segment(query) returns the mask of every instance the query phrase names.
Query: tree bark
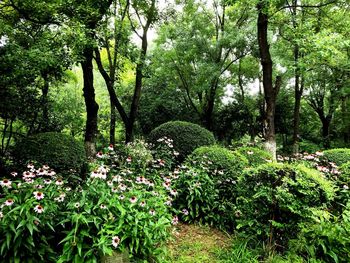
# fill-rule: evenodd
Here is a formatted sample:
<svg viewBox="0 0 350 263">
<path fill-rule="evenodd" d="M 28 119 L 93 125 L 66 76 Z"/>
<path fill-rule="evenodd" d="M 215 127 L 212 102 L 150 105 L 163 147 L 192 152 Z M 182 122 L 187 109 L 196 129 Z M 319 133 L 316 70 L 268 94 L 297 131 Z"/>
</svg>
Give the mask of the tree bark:
<svg viewBox="0 0 350 263">
<path fill-rule="evenodd" d="M 41 122 L 41 131 L 45 132 L 49 131 L 49 109 L 48 95 L 49 89 L 49 85 L 48 76 L 45 74 L 43 74 L 44 86 L 43 84 L 42 91 L 42 114 L 43 114 Z"/>
<path fill-rule="evenodd" d="M 275 114 L 276 100 L 281 84 L 281 76 L 276 77 L 276 83 L 274 88 L 273 83 L 272 77 L 273 73 L 273 64 L 270 53 L 268 41 L 268 28 L 269 18 L 266 12 L 269 1 L 262 0 L 257 4 L 258 14 L 257 28 L 258 32 L 258 40 L 260 55 L 261 62 L 263 74 L 263 85 L 266 107 L 264 123 L 263 131 L 265 142 L 265 147 L 267 151 L 271 153 L 274 159 L 276 159 L 276 149 L 275 128 L 275 124 L 274 120 Z"/>
<path fill-rule="evenodd" d="M 81 64 L 83 72 L 84 85 L 83 86 L 83 94 L 85 101 L 87 116 L 86 122 L 85 137 L 85 148 L 87 157 L 94 157 L 96 153 L 96 149 L 95 145 L 98 129 L 97 122 L 98 124 L 98 111 L 99 107 L 95 99 L 95 92 L 93 82 L 93 51 L 92 47 L 85 47 L 83 52 L 84 60 Z"/>
<path fill-rule="evenodd" d="M 111 98 L 110 99 L 110 133 L 109 131 L 110 139 L 110 144 L 115 145 L 115 136 L 116 118 L 116 111 L 115 107 Z"/>
</svg>

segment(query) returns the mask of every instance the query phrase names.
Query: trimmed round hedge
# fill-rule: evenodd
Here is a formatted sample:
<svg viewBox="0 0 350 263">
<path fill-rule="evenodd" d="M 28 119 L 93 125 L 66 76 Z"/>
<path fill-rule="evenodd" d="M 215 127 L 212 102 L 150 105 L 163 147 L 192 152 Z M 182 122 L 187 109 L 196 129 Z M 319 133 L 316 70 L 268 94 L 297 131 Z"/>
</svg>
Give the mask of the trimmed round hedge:
<svg viewBox="0 0 350 263">
<path fill-rule="evenodd" d="M 77 172 L 79 173 L 87 161 L 83 143 L 76 140 L 71 136 L 55 132 L 46 132 L 27 137 L 16 142 L 13 153 L 15 159 L 18 165 L 23 166 L 28 162 L 34 162 L 40 165 L 47 164 L 57 172 L 62 173 Z"/>
<path fill-rule="evenodd" d="M 323 209 L 335 198 L 335 187 L 332 182 L 324 178 L 317 170 L 308 168 L 302 165 L 294 165 L 275 163 L 269 163 L 248 170 L 241 176 L 237 187 L 239 196 L 236 201 L 236 205 L 237 227 L 240 231 L 250 235 L 254 235 L 262 241 L 270 242 L 270 245 L 276 244 L 278 248 L 286 247 L 290 238 L 295 238 L 300 230 L 299 223 L 308 221 L 311 218 L 313 209 Z"/>
<path fill-rule="evenodd" d="M 163 124 L 152 130 L 149 136 L 149 141 L 154 144 L 157 144 L 157 140 L 166 137 L 172 139 L 174 148 L 179 154 L 179 159 L 183 161 L 185 157 L 193 152 L 197 148 L 202 146 L 211 145 L 215 144 L 215 139 L 212 133 L 206 129 L 196 124 L 180 121 L 172 121 Z"/>
<path fill-rule="evenodd" d="M 262 164 L 264 164 L 268 162 L 270 159 L 272 162 L 272 158 L 271 154 L 259 148 L 255 147 L 241 147 L 237 149 L 234 151 L 244 156 L 248 161 L 250 166 L 256 167 Z"/>
<path fill-rule="evenodd" d="M 237 177 L 248 164 L 248 160 L 244 156 L 237 152 L 233 152 L 223 147 L 216 145 L 212 146 L 203 146 L 198 148 L 194 150 L 192 154 L 187 157 L 186 161 L 193 166 L 197 164 L 201 166 L 207 166 L 212 174 L 218 175 L 218 172 L 221 171 L 225 174 L 225 177 L 230 177 L 234 176 Z"/>
<path fill-rule="evenodd" d="M 336 164 L 338 166 L 340 166 L 345 163 L 350 161 L 350 149 L 348 148 L 337 148 L 339 149 L 335 149 L 325 150 L 323 153 L 323 158 L 325 158 L 328 162 L 332 162 Z"/>
</svg>

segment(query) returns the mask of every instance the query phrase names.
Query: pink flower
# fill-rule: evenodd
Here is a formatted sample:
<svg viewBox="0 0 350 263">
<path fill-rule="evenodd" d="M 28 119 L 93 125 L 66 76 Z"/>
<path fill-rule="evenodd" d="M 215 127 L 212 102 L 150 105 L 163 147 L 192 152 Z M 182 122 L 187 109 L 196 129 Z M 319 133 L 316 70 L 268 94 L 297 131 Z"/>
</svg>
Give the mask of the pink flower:
<svg viewBox="0 0 350 263">
<path fill-rule="evenodd" d="M 172 224 L 174 225 L 178 224 L 178 220 L 179 222 L 178 217 L 178 216 L 175 215 L 172 219 Z"/>
<path fill-rule="evenodd" d="M 103 158 L 104 156 L 102 152 L 100 150 L 96 155 L 97 158 Z"/>
<path fill-rule="evenodd" d="M 35 198 L 38 200 L 40 200 L 44 198 L 44 194 L 41 192 L 37 191 L 33 193 Z"/>
<path fill-rule="evenodd" d="M 126 160 L 129 164 L 132 160 L 133 159 L 129 156 Z"/>
<path fill-rule="evenodd" d="M 40 205 L 36 205 L 34 208 L 34 211 L 38 213 L 39 213 L 39 214 L 44 212 L 44 208 Z"/>
<path fill-rule="evenodd" d="M 11 172 L 11 176 L 15 177 L 19 174 L 17 172 Z"/>
<path fill-rule="evenodd" d="M 12 206 L 14 202 L 14 200 L 12 199 L 8 199 L 3 203 L 7 206 Z"/>
<path fill-rule="evenodd" d="M 114 149 L 114 148 L 113 144 L 110 144 L 108 148 L 108 150 L 113 151 Z"/>
<path fill-rule="evenodd" d="M 137 198 L 134 196 L 133 196 L 129 199 L 131 203 L 136 203 L 137 202 Z"/>
</svg>

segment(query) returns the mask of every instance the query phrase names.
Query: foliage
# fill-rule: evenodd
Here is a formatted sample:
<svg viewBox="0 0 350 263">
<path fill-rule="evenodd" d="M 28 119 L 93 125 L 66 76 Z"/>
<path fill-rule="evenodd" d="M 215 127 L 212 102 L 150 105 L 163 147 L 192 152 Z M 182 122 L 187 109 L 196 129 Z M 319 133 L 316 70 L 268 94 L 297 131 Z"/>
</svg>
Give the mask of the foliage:
<svg viewBox="0 0 350 263">
<path fill-rule="evenodd" d="M 45 166 L 36 170 L 32 165 L 29 165 L 30 170 L 23 173 L 23 180 L 18 180 L 19 174 L 13 173 L 14 179 L 2 179 L 0 182 L 1 187 L 0 189 L 3 193 L 0 197 L 1 208 L 0 211 L 0 254 L 2 259 L 6 262 L 56 262 L 56 258 L 58 250 L 58 240 L 60 236 L 59 228 L 55 228 L 60 219 L 58 216 L 60 211 L 64 208 L 63 204 L 57 200 L 68 198 L 69 194 L 68 190 L 64 186 L 64 181 L 56 177 L 54 172 Z"/>
<path fill-rule="evenodd" d="M 179 153 L 179 157 L 181 161 L 195 149 L 201 146 L 210 145 L 215 144 L 215 139 L 212 133 L 196 124 L 186 122 L 178 121 L 174 121 L 172 122 L 168 122 L 161 125 L 152 131 L 149 135 L 149 141 L 156 145 L 158 140 L 164 137 L 166 137 L 173 140 L 174 151 L 175 150 Z"/>
<path fill-rule="evenodd" d="M 239 153 L 231 151 L 223 147 L 216 145 L 212 146 L 203 146 L 198 148 L 194 150 L 192 154 L 187 157 L 187 162 L 194 166 L 202 166 L 202 162 L 207 162 L 207 166 L 209 169 L 210 174 L 213 178 L 215 177 L 222 178 L 237 177 L 241 172 L 248 164 L 246 158 Z M 220 174 L 224 174 L 224 176 L 220 176 Z"/>
<path fill-rule="evenodd" d="M 225 204 L 220 199 L 219 192 L 213 179 L 203 170 L 190 167 L 186 170 L 180 172 L 179 177 L 174 181 L 174 185 L 178 192 L 178 194 L 174 201 L 174 206 L 182 213 L 181 218 L 186 222 L 195 222 L 206 223 L 218 227 L 223 226 L 224 224 L 222 216 L 226 209 Z"/>
<path fill-rule="evenodd" d="M 324 158 L 329 162 L 335 163 L 338 167 L 339 166 L 349 161 L 350 161 L 350 149 L 344 148 L 341 148 L 337 149 L 326 150 L 322 153 L 324 153 Z"/>
<path fill-rule="evenodd" d="M 299 143 L 299 148 L 300 152 L 313 153 L 322 149 L 319 145 L 313 142 L 305 140 L 304 140 Z"/>
<path fill-rule="evenodd" d="M 264 164 L 272 161 L 272 157 L 271 154 L 259 148 L 255 147 L 239 147 L 241 148 L 237 148 L 236 151 L 237 152 L 244 156 L 248 161 L 249 162 L 249 166 L 256 167 L 262 164 Z"/>
<path fill-rule="evenodd" d="M 259 237 L 262 241 L 267 242 L 268 246 L 278 249 L 285 247 L 289 239 L 295 237 L 299 229 L 298 224 L 309 219 L 311 215 L 311 209 L 317 208 L 321 209 L 333 199 L 335 194 L 332 183 L 323 178 L 318 172 L 301 165 L 294 166 L 285 164 L 272 163 L 259 166 L 258 168 L 248 170 L 241 176 L 237 187 L 238 193 L 236 213 L 237 217 L 237 227 L 242 233 Z"/>
<path fill-rule="evenodd" d="M 302 227 L 301 232 L 297 239 L 292 241 L 290 245 L 294 251 L 308 258 L 314 258 L 323 262 L 349 262 L 350 258 L 350 240 L 349 236 L 350 226 L 350 216 L 349 205 L 340 217 L 335 217 L 324 211 L 316 211 L 314 215 L 314 222 L 310 224 L 306 224 Z"/>
<path fill-rule="evenodd" d="M 136 162 L 139 167 L 144 168 L 150 164 L 153 160 L 152 153 L 149 146 L 145 141 L 136 139 L 138 140 L 136 140 L 127 144 L 124 149 L 125 151 L 126 158 L 125 159 L 129 157 L 130 159 L 131 157 L 132 161 Z"/>
<path fill-rule="evenodd" d="M 85 151 L 82 143 L 76 140 L 72 137 L 61 133 L 48 132 L 34 135 L 21 139 L 17 141 L 14 149 L 13 154 L 18 164 L 23 167 L 28 162 L 35 162 L 40 165 L 50 164 L 51 167 L 60 173 L 80 173 L 83 167 L 86 162 Z"/>
</svg>

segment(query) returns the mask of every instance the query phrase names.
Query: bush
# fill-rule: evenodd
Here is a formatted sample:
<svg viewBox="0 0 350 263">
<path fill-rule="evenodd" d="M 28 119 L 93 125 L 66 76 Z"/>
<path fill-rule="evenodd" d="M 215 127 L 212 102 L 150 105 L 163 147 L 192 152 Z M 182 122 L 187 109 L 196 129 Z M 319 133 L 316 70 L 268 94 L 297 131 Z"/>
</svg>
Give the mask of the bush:
<svg viewBox="0 0 350 263">
<path fill-rule="evenodd" d="M 268 162 L 268 161 L 272 161 L 272 157 L 271 154 L 259 148 L 255 147 L 241 147 L 235 150 L 237 152 L 244 156 L 248 161 L 250 166 L 256 167 L 262 164 L 264 164 Z"/>
<path fill-rule="evenodd" d="M 51 168 L 60 173 L 70 173 L 75 172 L 80 173 L 82 168 L 86 162 L 86 157 L 83 144 L 72 137 L 61 133 L 51 132 L 47 132 L 31 136 L 18 141 L 15 146 L 13 154 L 18 164 L 23 167 L 28 162 L 34 162 L 38 165 L 50 164 Z"/>
<path fill-rule="evenodd" d="M 303 153 L 303 152 L 312 153 L 316 152 L 322 149 L 323 148 L 319 145 L 310 141 L 304 140 L 300 142 L 299 143 L 299 151 Z"/>
<path fill-rule="evenodd" d="M 255 235 L 269 245 L 278 248 L 286 247 L 289 238 L 293 238 L 298 232 L 298 224 L 308 219 L 311 214 L 311 210 L 315 208 L 319 209 L 324 207 L 324 205 L 334 198 L 334 188 L 333 184 L 322 177 L 319 172 L 301 165 L 295 166 L 284 164 L 271 163 L 262 165 L 255 169 L 251 169 L 244 173 L 240 179 L 237 188 L 240 197 L 237 198 L 237 206 L 236 210 L 238 229 L 242 229 L 246 233 Z"/>
<path fill-rule="evenodd" d="M 174 148 L 178 153 L 181 161 L 195 149 L 201 146 L 210 145 L 215 144 L 215 139 L 212 133 L 207 130 L 196 124 L 186 122 L 178 121 L 174 121 L 172 122 L 168 122 L 161 125 L 152 131 L 149 136 L 149 140 L 154 144 L 157 144 L 157 141 L 165 137 L 172 139 Z"/>
<path fill-rule="evenodd" d="M 227 201 L 234 202 L 236 195 L 236 190 L 235 183 L 245 167 L 247 166 L 248 162 L 246 158 L 237 152 L 233 152 L 225 148 L 215 145 L 217 146 L 204 146 L 196 149 L 192 154 L 187 157 L 186 162 L 189 166 L 204 170 L 206 171 L 215 184 L 217 189 L 219 190 L 220 197 Z"/>
<path fill-rule="evenodd" d="M 187 162 L 191 163 L 193 167 L 194 166 L 198 165 L 204 165 L 208 167 L 211 174 L 218 176 L 218 172 L 221 171 L 228 176 L 224 176 L 226 177 L 238 176 L 242 171 L 248 162 L 246 158 L 237 152 L 233 152 L 225 148 L 216 145 L 214 146 L 206 146 L 200 147 L 194 150 L 192 154 L 187 157 Z"/>
<path fill-rule="evenodd" d="M 177 189 L 177 195 L 174 201 L 174 207 L 180 211 L 181 211 L 181 217 L 183 221 L 192 223 L 193 222 L 207 223 L 216 227 L 220 227 L 225 225 L 224 219 L 222 215 L 226 212 L 225 204 L 219 196 L 219 193 L 215 183 L 205 171 L 201 169 L 190 168 L 187 170 L 182 170 L 179 175 L 179 176 L 173 183 L 174 189 Z"/>
<path fill-rule="evenodd" d="M 346 148 L 339 148 L 337 149 L 326 150 L 322 153 L 324 153 L 323 157 L 329 162 L 335 163 L 338 166 L 350 161 L 350 149 Z"/>
</svg>

